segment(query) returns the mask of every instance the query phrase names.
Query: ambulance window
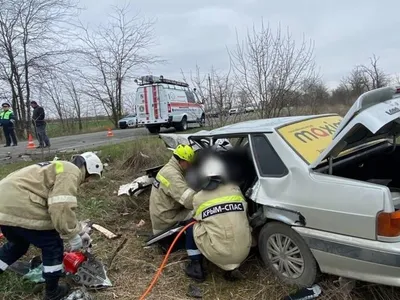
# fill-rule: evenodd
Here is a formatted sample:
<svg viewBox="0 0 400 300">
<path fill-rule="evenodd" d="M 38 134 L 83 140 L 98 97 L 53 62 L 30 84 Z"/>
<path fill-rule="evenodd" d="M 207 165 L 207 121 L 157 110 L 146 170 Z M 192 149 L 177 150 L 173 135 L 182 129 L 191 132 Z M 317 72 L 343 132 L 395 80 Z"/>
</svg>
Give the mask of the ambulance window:
<svg viewBox="0 0 400 300">
<path fill-rule="evenodd" d="M 258 134 L 252 136 L 252 146 L 257 166 L 262 177 L 282 177 L 288 174 L 288 170 L 268 140 L 265 135 Z"/>
<path fill-rule="evenodd" d="M 193 93 L 189 91 L 185 91 L 187 98 L 188 102 L 191 103 L 196 103 L 196 101 Z"/>
</svg>

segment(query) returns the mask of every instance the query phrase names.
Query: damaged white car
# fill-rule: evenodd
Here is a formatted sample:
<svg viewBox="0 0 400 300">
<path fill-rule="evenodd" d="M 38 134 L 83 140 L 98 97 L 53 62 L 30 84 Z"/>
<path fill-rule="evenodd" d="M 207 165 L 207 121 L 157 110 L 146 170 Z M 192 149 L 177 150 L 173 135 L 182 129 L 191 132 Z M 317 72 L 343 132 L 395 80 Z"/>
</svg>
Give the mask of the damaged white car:
<svg viewBox="0 0 400 300">
<path fill-rule="evenodd" d="M 318 272 L 326 273 L 369 282 L 395 286 L 400 286 L 400 192 L 400 150 L 397 146 L 396 140 L 400 132 L 400 88 L 387 87 L 368 92 L 360 96 L 344 118 L 334 114 L 266 119 L 243 122 L 208 131 L 203 131 L 187 136 L 189 142 L 199 148 L 207 148 L 214 144 L 216 140 L 227 139 L 232 143 L 225 151 L 237 148 L 246 149 L 252 171 L 243 174 L 244 178 L 241 188 L 249 203 L 249 218 L 254 231 L 258 236 L 258 247 L 263 260 L 279 278 L 287 283 L 302 286 L 310 286 L 315 282 Z M 148 241 L 149 245 L 160 238 L 154 237 Z"/>
</svg>

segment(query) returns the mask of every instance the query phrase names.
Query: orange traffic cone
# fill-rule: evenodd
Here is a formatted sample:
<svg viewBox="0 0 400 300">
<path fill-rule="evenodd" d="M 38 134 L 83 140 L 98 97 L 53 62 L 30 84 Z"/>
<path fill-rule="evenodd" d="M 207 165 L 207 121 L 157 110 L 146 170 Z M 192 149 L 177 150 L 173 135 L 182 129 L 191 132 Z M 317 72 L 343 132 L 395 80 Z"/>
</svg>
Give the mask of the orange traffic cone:
<svg viewBox="0 0 400 300">
<path fill-rule="evenodd" d="M 111 129 L 112 128 L 109 128 L 107 133 L 107 137 L 113 137 L 114 135 Z"/>
<path fill-rule="evenodd" d="M 36 147 L 33 141 L 32 135 L 30 133 L 28 136 L 28 142 L 27 149 L 35 149 Z"/>
</svg>

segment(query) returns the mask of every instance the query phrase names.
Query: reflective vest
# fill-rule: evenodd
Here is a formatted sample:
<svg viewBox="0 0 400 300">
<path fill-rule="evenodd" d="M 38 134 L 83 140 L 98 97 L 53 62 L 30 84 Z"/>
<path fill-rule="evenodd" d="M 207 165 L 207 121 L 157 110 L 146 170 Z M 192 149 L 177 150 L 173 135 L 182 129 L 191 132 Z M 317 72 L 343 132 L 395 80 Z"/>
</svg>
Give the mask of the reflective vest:
<svg viewBox="0 0 400 300">
<path fill-rule="evenodd" d="M 7 120 L 9 120 L 11 115 L 12 115 L 12 111 L 8 110 L 9 111 L 2 111 L 0 114 L 0 119 Z"/>
</svg>

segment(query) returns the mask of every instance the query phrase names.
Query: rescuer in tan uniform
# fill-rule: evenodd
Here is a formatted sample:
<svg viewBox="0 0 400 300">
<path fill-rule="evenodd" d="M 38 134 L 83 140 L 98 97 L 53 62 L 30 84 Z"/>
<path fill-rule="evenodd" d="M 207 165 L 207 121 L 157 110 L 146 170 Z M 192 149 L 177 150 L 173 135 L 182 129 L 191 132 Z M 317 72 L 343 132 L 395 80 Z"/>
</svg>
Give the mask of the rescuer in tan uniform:
<svg viewBox="0 0 400 300">
<path fill-rule="evenodd" d="M 103 165 L 98 157 L 93 152 L 87 152 L 73 157 L 72 162 L 62 161 L 43 162 L 26 167 L 12 173 L 0 181 L 0 229 L 8 242 L 0 248 L 0 274 L 25 254 L 31 244 L 41 249 L 43 264 L 43 277 L 46 283 L 45 300 L 57 300 L 62 299 L 69 294 L 69 287 L 58 283 L 63 271 L 63 259 L 64 249 L 63 240 L 68 241 L 72 251 L 79 250 L 91 240 L 87 233 L 81 234 L 81 227 L 75 215 L 77 204 L 78 187 L 91 175 L 102 175 Z"/>
<path fill-rule="evenodd" d="M 153 233 L 157 234 L 181 221 L 183 221 L 191 218 L 193 206 L 193 198 L 195 191 L 188 187 L 187 183 L 184 176 L 186 171 L 194 159 L 194 152 L 193 148 L 187 145 L 178 145 L 173 152 L 173 156 L 169 161 L 158 173 L 153 183 L 149 203 L 150 218 L 151 218 Z"/>
<path fill-rule="evenodd" d="M 200 173 L 206 180 L 204 184 L 203 189 L 194 196 L 193 203 L 195 213 L 194 218 L 197 222 L 186 231 L 186 246 L 188 255 L 191 260 L 186 269 L 186 274 L 191 278 L 202 281 L 205 277 L 202 265 L 202 254 L 210 261 L 225 271 L 225 278 L 228 280 L 234 280 L 242 277 L 240 273 L 237 269 L 249 254 L 252 242 L 251 228 L 248 221 L 247 214 L 247 203 L 238 186 L 232 183 L 228 183 L 226 171 L 224 163 L 219 159 L 215 157 L 210 157 L 203 164 Z"/>
</svg>

